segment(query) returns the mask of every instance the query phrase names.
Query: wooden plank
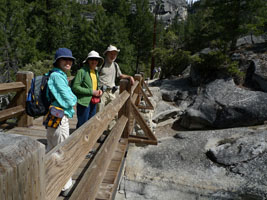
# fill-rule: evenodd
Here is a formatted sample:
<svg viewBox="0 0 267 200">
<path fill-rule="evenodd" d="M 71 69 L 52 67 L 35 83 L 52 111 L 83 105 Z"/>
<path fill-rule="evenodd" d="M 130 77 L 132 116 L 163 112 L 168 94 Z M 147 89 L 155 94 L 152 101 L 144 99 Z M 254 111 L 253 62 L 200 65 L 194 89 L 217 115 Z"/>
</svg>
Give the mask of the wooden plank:
<svg viewBox="0 0 267 200">
<path fill-rule="evenodd" d="M 135 138 L 129 137 L 129 143 L 137 143 L 144 144 L 157 145 L 157 141 L 155 140 L 147 139 Z"/>
<path fill-rule="evenodd" d="M 122 137 L 124 138 L 128 138 L 128 136 L 130 133 L 130 128 L 129 123 L 131 120 L 131 86 L 130 81 L 126 79 L 122 79 L 120 82 L 120 93 L 126 91 L 130 93 L 130 97 L 121 109 L 118 114 L 118 117 L 122 117 L 120 116 L 125 115 L 128 119 L 128 121 L 125 129 L 124 129 Z"/>
<path fill-rule="evenodd" d="M 138 97 L 138 94 L 136 93 L 134 93 L 131 99 L 131 100 L 135 105 L 136 103 L 136 101 Z"/>
<path fill-rule="evenodd" d="M 110 200 L 115 198 L 116 193 L 117 189 L 119 183 L 123 168 L 125 159 L 125 155 L 128 148 L 128 138 L 126 141 L 126 144 L 122 145 L 121 146 L 122 142 L 120 145 L 121 147 L 119 148 L 123 147 L 123 151 L 121 158 L 119 167 L 116 171 L 116 174 L 113 187 L 112 188 L 111 194 L 112 194 L 109 199 L 110 199 Z"/>
<path fill-rule="evenodd" d="M 154 108 L 151 102 L 148 98 L 144 91 L 142 89 L 140 90 L 143 97 L 144 97 L 144 102 L 145 100 L 146 105 L 145 109 L 149 109 L 154 110 Z M 140 108 L 139 105 L 138 107 Z"/>
<path fill-rule="evenodd" d="M 108 170 L 105 174 L 103 181 L 102 180 L 103 183 L 114 184 L 114 183 L 117 173 L 116 171 L 110 171 Z"/>
<path fill-rule="evenodd" d="M 16 134 L 23 135 L 32 137 L 45 138 L 46 138 L 46 130 L 39 130 L 23 127 L 16 127 L 12 129 L 6 132 L 12 134 Z"/>
<path fill-rule="evenodd" d="M 117 148 L 116 152 L 120 154 L 120 155 L 119 159 L 117 156 L 119 155 L 113 155 L 112 161 L 109 166 L 108 170 L 102 183 L 101 184 L 100 188 L 96 197 L 96 200 L 99 199 L 114 199 L 113 197 L 116 191 L 120 177 L 123 164 L 125 158 L 125 154 L 128 147 L 128 139 L 121 139 Z M 113 172 L 114 178 L 112 182 L 112 184 L 108 184 L 106 180 L 105 182 L 106 176 L 111 172 Z M 116 161 L 116 165 L 114 165 L 114 161 Z M 116 166 L 116 168 L 113 167 Z"/>
<path fill-rule="evenodd" d="M 0 121 L 3 121 L 9 119 L 13 117 L 16 117 L 22 114 L 25 110 L 23 106 L 21 105 L 11 108 L 0 111 Z"/>
<path fill-rule="evenodd" d="M 135 80 L 135 82 L 133 86 L 131 88 L 131 93 L 135 93 L 135 90 L 138 90 L 139 81 L 137 80 Z"/>
<path fill-rule="evenodd" d="M 112 184 L 102 183 L 100 187 L 99 191 L 96 198 L 94 199 L 97 200 L 107 200 L 111 198 L 112 194 L 112 189 L 114 184 Z"/>
<path fill-rule="evenodd" d="M 75 200 L 94 199 L 98 191 L 100 184 L 102 181 L 109 165 L 113 154 L 116 148 L 124 128 L 128 120 L 125 116 L 121 116 L 104 143 L 90 166 L 82 178 L 79 184 L 76 188 L 72 195 L 71 194 L 70 200 Z M 90 187 L 85 187 L 87 185 Z"/>
<path fill-rule="evenodd" d="M 143 85 L 148 93 L 148 97 L 152 97 L 153 95 L 146 83 L 143 81 L 142 84 L 143 82 L 142 86 Z"/>
<path fill-rule="evenodd" d="M 155 141 L 155 144 L 157 144 L 157 139 L 154 135 L 153 133 L 147 125 L 141 114 L 139 112 L 136 106 L 131 102 L 131 106 L 133 111 L 134 117 L 144 132 L 145 134 L 150 140 Z M 132 141 L 134 140 L 129 140 L 129 142 Z"/>
<path fill-rule="evenodd" d="M 5 94 L 9 92 L 17 92 L 22 90 L 26 87 L 25 86 L 22 82 L 12 82 L 10 83 L 1 83 L 0 86 L 0 94 Z"/>
<path fill-rule="evenodd" d="M 112 121 L 115 116 L 129 97 L 129 93 L 125 91 L 121 94 L 104 108 L 102 112 L 98 112 L 94 117 L 89 120 L 78 129 L 72 133 L 69 137 L 46 154 L 45 159 L 46 181 L 46 188 L 47 200 L 52 200 L 56 199 L 64 185 L 73 174 L 79 166 L 87 154 L 93 147 L 97 140 L 101 135 L 108 125 L 110 121 Z"/>
<path fill-rule="evenodd" d="M 24 90 L 23 90 L 17 98 L 17 105 L 22 105 L 25 109 L 26 107 L 26 101 L 28 92 L 31 86 L 31 81 L 33 78 L 33 73 L 28 71 L 18 71 L 16 75 L 16 81 L 18 81 L 22 82 L 25 86 Z M 24 114 L 19 117 L 18 122 L 18 126 L 21 127 L 28 127 L 32 125 L 33 123 L 33 118 L 26 114 L 26 111 Z"/>
</svg>

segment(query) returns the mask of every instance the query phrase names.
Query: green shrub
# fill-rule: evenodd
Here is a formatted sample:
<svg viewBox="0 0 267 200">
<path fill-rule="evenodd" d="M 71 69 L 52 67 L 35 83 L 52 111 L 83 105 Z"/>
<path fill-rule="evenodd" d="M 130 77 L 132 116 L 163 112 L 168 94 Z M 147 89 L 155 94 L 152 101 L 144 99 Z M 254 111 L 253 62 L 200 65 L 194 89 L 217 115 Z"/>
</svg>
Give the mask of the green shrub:
<svg viewBox="0 0 267 200">
<path fill-rule="evenodd" d="M 49 60 L 45 60 L 41 61 L 38 61 L 28 64 L 24 67 L 19 70 L 24 71 L 29 71 L 33 72 L 36 76 L 45 74 L 46 73 L 53 68 L 53 64 L 52 66 L 53 61 Z"/>
<path fill-rule="evenodd" d="M 159 48 L 157 48 L 152 52 L 155 57 L 157 60 L 158 65 L 160 65 L 162 70 L 161 77 L 166 78 L 172 75 L 176 76 L 180 75 L 187 66 L 190 65 L 192 58 L 191 60 L 190 52 L 188 51 L 184 51 L 180 49 L 177 50 L 173 49 Z"/>
<path fill-rule="evenodd" d="M 201 54 L 192 58 L 194 64 L 193 65 L 194 69 L 196 70 L 198 74 L 201 78 L 201 82 L 203 83 L 211 81 L 217 78 L 225 78 L 230 77 L 235 78 L 233 79 L 239 83 L 239 82 L 244 79 L 245 74 L 239 70 L 238 66 L 238 62 L 234 61 L 231 61 L 231 60 L 228 55 L 220 51 L 212 51 L 207 54 Z"/>
</svg>

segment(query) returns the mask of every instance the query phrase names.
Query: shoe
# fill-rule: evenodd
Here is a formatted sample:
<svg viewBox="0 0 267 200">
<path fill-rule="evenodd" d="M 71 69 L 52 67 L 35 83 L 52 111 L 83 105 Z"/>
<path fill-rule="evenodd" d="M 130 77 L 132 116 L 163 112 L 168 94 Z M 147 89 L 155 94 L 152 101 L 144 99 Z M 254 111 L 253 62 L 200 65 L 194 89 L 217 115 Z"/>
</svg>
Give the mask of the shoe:
<svg viewBox="0 0 267 200">
<path fill-rule="evenodd" d="M 98 139 L 97 142 L 100 143 L 104 143 L 104 142 L 106 138 L 106 136 L 105 135 L 101 135 Z"/>
<path fill-rule="evenodd" d="M 73 187 L 76 181 L 74 180 L 72 180 L 72 184 L 67 190 L 61 191 L 60 196 L 67 197 L 69 197 L 71 194 L 73 190 Z"/>
<path fill-rule="evenodd" d="M 90 151 L 86 156 L 86 159 L 90 159 L 91 158 L 96 154 L 96 150 L 94 150 Z"/>
</svg>

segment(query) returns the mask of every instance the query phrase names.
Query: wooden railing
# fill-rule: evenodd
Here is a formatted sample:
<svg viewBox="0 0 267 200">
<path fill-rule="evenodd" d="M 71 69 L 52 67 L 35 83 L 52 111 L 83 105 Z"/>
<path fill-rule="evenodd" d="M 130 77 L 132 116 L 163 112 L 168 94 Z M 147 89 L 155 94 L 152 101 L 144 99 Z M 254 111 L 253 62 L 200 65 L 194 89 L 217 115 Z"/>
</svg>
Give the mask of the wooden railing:
<svg viewBox="0 0 267 200">
<path fill-rule="evenodd" d="M 0 84 L 0 94 L 4 94 L 16 92 L 16 94 L 9 105 L 7 109 L 0 111 L 0 122 L 9 119 L 13 117 L 19 117 L 18 126 L 25 127 L 31 126 L 33 122 L 33 118 L 26 115 L 25 110 L 27 91 L 29 90 L 31 81 L 33 77 L 33 73 L 31 72 L 18 72 L 16 76 L 16 82 L 10 83 L 4 83 Z"/>
<path fill-rule="evenodd" d="M 95 199 L 101 183 L 107 170 L 108 166 L 121 138 L 129 142 L 151 144 L 156 145 L 158 141 L 139 112 L 138 107 L 143 108 L 154 109 L 146 94 L 152 95 L 150 91 L 140 75 L 135 75 L 135 83 L 132 87 L 128 80 L 121 80 L 120 85 L 120 93 L 118 97 L 107 105 L 104 109 L 72 133 L 69 137 L 46 154 L 44 145 L 32 139 L 23 136 L 19 136 L 4 134 L 0 134 L 0 199 L 23 199 L 28 200 L 32 199 L 45 200 L 53 200 L 57 198 L 61 190 L 65 184 L 78 168 L 90 150 L 92 150 L 98 139 L 107 128 L 110 122 L 118 115 L 117 121 L 98 152 L 69 199 L 76 200 Z M 18 98 L 21 100 L 17 102 L 15 109 L 20 109 L 21 117 L 26 118 L 24 111 L 25 109 L 25 97 L 28 87 L 26 82 L 16 82 L 15 86 L 11 84 L 4 85 L 0 83 L 0 93 L 15 90 L 20 92 Z M 132 135 L 135 122 L 144 130 L 144 135 L 140 136 Z M 146 102 L 146 106 L 139 106 L 141 99 Z M 5 120 L 8 116 L 12 117 L 16 115 L 10 114 L 5 117 L 0 118 Z M 8 113 L 12 111 L 8 108 Z M 0 112 L 0 116 L 5 115 Z"/>
</svg>

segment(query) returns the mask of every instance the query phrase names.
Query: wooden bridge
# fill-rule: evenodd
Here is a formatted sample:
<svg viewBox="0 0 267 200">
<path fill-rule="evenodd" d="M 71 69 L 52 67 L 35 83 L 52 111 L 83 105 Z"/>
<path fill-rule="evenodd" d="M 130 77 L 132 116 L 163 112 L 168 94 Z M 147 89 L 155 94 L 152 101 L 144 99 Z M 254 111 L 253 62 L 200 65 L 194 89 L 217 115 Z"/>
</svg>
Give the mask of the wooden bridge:
<svg viewBox="0 0 267 200">
<path fill-rule="evenodd" d="M 58 145 L 49 152 L 45 153 L 46 135 L 46 130 L 42 125 L 43 117 L 34 119 L 26 115 L 25 110 L 27 92 L 34 74 L 30 72 L 18 72 L 16 82 L 0 84 L 0 94 L 12 93 L 14 96 L 12 100 L 5 110 L 0 111 L 0 116 L 1 128 L 4 129 L 4 133 L 0 133 L 0 200 L 14 199 L 29 200 L 33 199 L 40 200 L 46 200 L 65 199 L 59 195 L 61 190 L 71 176 L 76 181 L 71 196 L 64 198 L 72 200 L 114 199 L 122 170 L 129 143 L 140 143 L 156 145 L 157 140 L 139 112 L 139 108 L 146 109 L 154 109 L 148 97 L 152 95 L 141 75 L 135 75 L 135 83 L 132 87 L 128 80 L 121 80 L 120 85 L 120 93 L 118 97 L 107 105 L 102 112 L 97 113 L 96 115 L 83 125 L 79 129 L 75 130 L 77 119 L 75 115 L 70 121 L 70 131 L 72 134 L 63 142 Z M 135 122 L 145 131 L 143 136 L 132 135 Z M 109 134 L 104 134 L 110 122 L 118 115 L 116 123 Z M 17 118 L 16 127 L 10 128 L 12 119 Z M 145 101 L 145 106 L 140 105 L 141 100 Z"/>
</svg>

